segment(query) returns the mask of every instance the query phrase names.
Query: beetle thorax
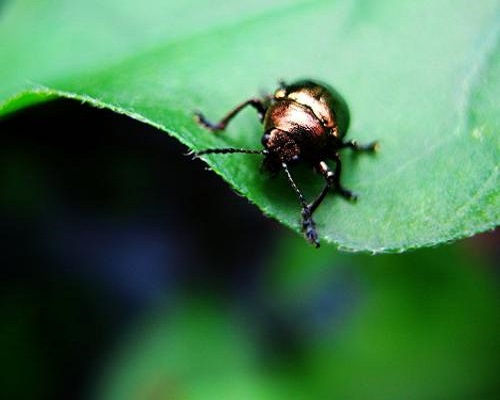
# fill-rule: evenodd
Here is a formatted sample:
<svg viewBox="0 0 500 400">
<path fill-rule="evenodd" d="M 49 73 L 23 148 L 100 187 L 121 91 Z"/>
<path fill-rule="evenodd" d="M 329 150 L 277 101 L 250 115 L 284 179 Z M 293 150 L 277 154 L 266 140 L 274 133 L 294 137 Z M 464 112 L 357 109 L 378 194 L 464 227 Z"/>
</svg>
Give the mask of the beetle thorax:
<svg viewBox="0 0 500 400">
<path fill-rule="evenodd" d="M 288 162 L 297 160 L 310 158 L 310 155 L 322 153 L 322 149 L 326 146 L 330 130 L 324 126 L 314 113 L 308 107 L 289 99 L 283 99 L 274 102 L 268 109 L 265 115 L 264 122 L 264 128 L 266 133 L 263 138 L 263 144 L 274 156 L 282 161 Z"/>
</svg>

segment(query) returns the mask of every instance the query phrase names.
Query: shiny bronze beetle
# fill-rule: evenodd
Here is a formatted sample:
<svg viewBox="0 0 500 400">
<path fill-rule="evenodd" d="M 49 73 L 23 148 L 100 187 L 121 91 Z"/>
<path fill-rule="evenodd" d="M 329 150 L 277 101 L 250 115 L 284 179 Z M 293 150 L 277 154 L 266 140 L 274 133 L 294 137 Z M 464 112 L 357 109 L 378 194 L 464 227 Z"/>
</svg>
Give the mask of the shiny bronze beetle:
<svg viewBox="0 0 500 400">
<path fill-rule="evenodd" d="M 312 215 L 330 190 L 335 191 L 348 200 L 355 200 L 356 196 L 340 184 L 341 167 L 340 150 L 346 148 L 356 151 L 374 152 L 377 148 L 376 142 L 365 145 L 360 145 L 354 141 L 343 141 L 349 125 L 349 111 L 346 103 L 338 92 L 324 84 L 308 80 L 302 80 L 289 85 L 282 83 L 272 96 L 250 99 L 237 106 L 216 124 L 210 122 L 200 113 L 195 114 L 199 123 L 213 132 L 224 130 L 231 119 L 246 106 L 250 105 L 256 109 L 264 126 L 264 134 L 262 138 L 263 150 L 228 148 L 207 149 L 196 152 L 196 156 L 215 153 L 222 154 L 236 153 L 259 154 L 264 156 L 263 166 L 272 173 L 277 173 L 282 169 L 297 195 L 302 207 L 302 228 L 308 241 L 319 248 L 319 241 Z M 298 163 L 307 163 L 322 175 L 327 183 L 313 202 L 308 203 L 292 177 L 289 166 Z M 325 160 L 334 160 L 335 168 L 332 172 Z"/>
</svg>

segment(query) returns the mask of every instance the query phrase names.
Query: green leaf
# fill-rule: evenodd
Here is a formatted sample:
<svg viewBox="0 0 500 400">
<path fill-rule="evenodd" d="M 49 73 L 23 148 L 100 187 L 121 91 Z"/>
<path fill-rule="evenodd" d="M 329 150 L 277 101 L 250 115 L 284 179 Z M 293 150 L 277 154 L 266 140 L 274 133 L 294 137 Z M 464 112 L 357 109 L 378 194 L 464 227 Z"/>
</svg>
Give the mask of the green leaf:
<svg viewBox="0 0 500 400">
<path fill-rule="evenodd" d="M 377 252 L 406 250 L 461 238 L 496 227 L 500 219 L 499 165 L 500 143 L 499 139 L 500 57 L 499 51 L 500 11 L 496 0 L 395 2 L 391 1 L 268 1 L 240 2 L 199 0 L 178 2 L 150 1 L 11 0 L 4 8 L 0 23 L 0 115 L 59 95 L 120 112 L 160 128 L 193 149 L 232 146 L 259 148 L 262 129 L 252 112 L 244 112 L 223 134 L 213 135 L 193 122 L 193 111 L 201 110 L 215 120 L 237 103 L 266 90 L 272 92 L 278 79 L 316 78 L 335 86 L 347 99 L 353 118 L 348 138 L 366 142 L 379 139 L 382 151 L 374 157 L 344 155 L 343 184 L 360 195 L 355 205 L 331 195 L 317 211 L 316 220 L 321 237 L 346 249 Z M 299 204 L 283 177 L 272 180 L 259 172 L 259 157 L 242 155 L 206 156 L 209 166 L 266 213 L 299 232 Z M 309 199 L 322 187 L 321 178 L 299 167 L 298 180 Z"/>
</svg>

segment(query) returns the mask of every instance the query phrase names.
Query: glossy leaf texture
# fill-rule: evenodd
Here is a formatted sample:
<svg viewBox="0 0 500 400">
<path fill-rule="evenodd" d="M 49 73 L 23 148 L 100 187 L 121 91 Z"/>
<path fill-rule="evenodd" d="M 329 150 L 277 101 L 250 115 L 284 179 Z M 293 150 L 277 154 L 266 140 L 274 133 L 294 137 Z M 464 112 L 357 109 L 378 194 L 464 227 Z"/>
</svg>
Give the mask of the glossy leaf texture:
<svg viewBox="0 0 500 400">
<path fill-rule="evenodd" d="M 212 119 L 217 119 L 238 102 L 274 89 L 279 79 L 315 78 L 327 82 L 343 94 L 351 108 L 352 122 L 348 137 L 363 142 L 379 139 L 382 150 L 375 156 L 352 156 L 345 150 L 342 183 L 360 196 L 356 205 L 331 195 L 319 209 L 316 217 L 321 239 L 352 251 L 388 252 L 433 245 L 465 237 L 494 228 L 500 220 L 500 204 L 498 167 L 500 155 L 500 117 L 498 111 L 500 95 L 500 9 L 496 0 L 395 2 L 391 1 L 258 1 L 247 3 L 202 0 L 177 2 L 149 1 L 10 0 L 0 10 L 0 115 L 61 95 L 122 113 L 160 128 L 192 149 L 233 146 L 259 148 L 262 128 L 252 111 L 246 111 L 230 125 L 225 134 L 214 135 L 195 124 L 192 112 L 201 110 Z M 300 232 L 298 201 L 282 176 L 273 180 L 259 171 L 259 157 L 246 155 L 206 156 L 208 165 L 264 212 Z M 298 181 L 309 199 L 322 187 L 321 177 L 298 167 Z"/>
</svg>

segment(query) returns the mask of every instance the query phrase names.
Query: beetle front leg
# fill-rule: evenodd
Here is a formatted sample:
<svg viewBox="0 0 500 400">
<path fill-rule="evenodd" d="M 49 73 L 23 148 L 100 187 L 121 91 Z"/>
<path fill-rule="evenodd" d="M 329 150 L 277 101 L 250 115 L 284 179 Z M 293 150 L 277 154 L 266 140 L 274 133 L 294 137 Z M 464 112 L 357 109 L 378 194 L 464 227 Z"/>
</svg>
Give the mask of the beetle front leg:
<svg viewBox="0 0 500 400">
<path fill-rule="evenodd" d="M 340 181 L 341 172 L 342 168 L 341 160 L 338 154 L 334 154 L 333 160 L 336 162 L 335 171 L 332 178 L 330 178 L 333 182 L 335 189 L 341 196 L 350 201 L 357 201 L 357 195 L 349 190 L 343 187 Z"/>
<path fill-rule="evenodd" d="M 345 148 L 349 148 L 354 151 L 357 152 L 373 152 L 378 151 L 379 147 L 379 143 L 377 141 L 370 143 L 366 145 L 360 145 L 357 141 L 353 140 L 345 142 L 344 141 L 341 145 L 340 149 Z"/>
<path fill-rule="evenodd" d="M 318 196 L 308 207 L 312 214 L 318 207 L 324 199 L 330 190 L 334 190 L 340 194 L 340 195 L 348 200 L 354 201 L 357 199 L 357 195 L 346 189 L 340 184 L 341 166 L 341 161 L 338 155 L 334 155 L 334 159 L 336 163 L 335 171 L 333 172 L 323 160 L 319 162 L 316 168 L 323 176 L 326 182 L 324 187 Z"/>
<path fill-rule="evenodd" d="M 251 106 L 256 109 L 259 115 L 261 121 L 263 120 L 265 113 L 267 109 L 267 106 L 263 100 L 256 98 L 252 98 L 240 104 L 232 110 L 217 123 L 213 123 L 207 120 L 204 115 L 199 112 L 195 113 L 195 117 L 199 124 L 203 126 L 213 132 L 221 131 L 225 129 L 227 125 L 241 110 L 247 106 Z"/>
</svg>

